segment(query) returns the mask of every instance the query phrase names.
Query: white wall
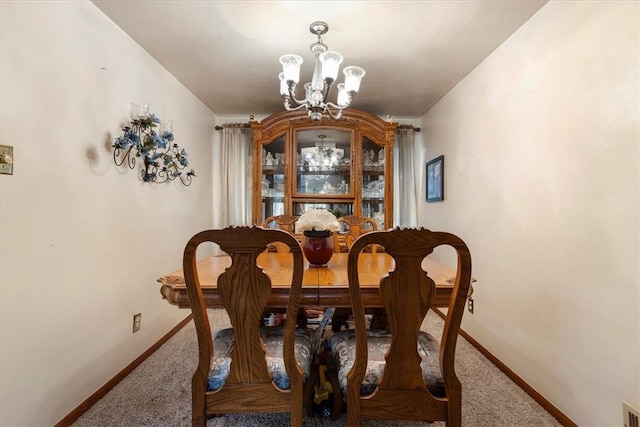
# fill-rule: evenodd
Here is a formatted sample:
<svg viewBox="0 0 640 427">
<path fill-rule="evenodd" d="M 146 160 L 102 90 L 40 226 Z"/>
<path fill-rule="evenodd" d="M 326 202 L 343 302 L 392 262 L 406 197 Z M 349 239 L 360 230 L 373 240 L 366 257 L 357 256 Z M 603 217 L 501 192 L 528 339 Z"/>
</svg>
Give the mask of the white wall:
<svg viewBox="0 0 640 427">
<path fill-rule="evenodd" d="M 181 267 L 182 248 L 191 235 L 211 225 L 211 145 L 216 117 L 173 77 L 89 2 L 4 1 L 0 3 L 1 27 L 1 143 L 14 146 L 15 162 L 13 176 L 0 175 L 0 352 L 0 426 L 51 426 L 61 419 L 189 314 L 162 301 L 156 278 Z M 176 141 L 187 150 L 197 177 L 189 188 L 177 183 L 151 185 L 140 182 L 135 171 L 114 167 L 110 145 L 129 115 L 131 102 L 148 101 L 156 116 L 173 119 Z M 142 330 L 132 335 L 132 315 L 142 312 Z"/>
<path fill-rule="evenodd" d="M 428 159 L 445 154 L 445 202 L 424 204 L 423 226 L 452 231 L 469 243 L 473 258 L 473 274 L 478 281 L 475 287 L 475 315 L 465 314 L 462 327 L 580 426 L 621 426 L 623 399 L 640 407 L 640 240 L 639 136 L 640 3 L 633 1 L 551 1 L 423 117 L 422 126 Z"/>
</svg>

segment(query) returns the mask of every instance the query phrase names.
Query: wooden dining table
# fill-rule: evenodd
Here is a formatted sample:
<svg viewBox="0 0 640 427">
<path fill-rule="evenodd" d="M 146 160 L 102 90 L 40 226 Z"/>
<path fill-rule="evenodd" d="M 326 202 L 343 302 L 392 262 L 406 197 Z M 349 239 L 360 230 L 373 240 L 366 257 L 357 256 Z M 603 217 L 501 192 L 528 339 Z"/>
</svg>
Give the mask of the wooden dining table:
<svg viewBox="0 0 640 427">
<path fill-rule="evenodd" d="M 334 253 L 326 267 L 311 267 L 305 259 L 301 305 L 307 307 L 351 307 L 349 292 L 347 271 L 348 253 Z M 290 281 L 292 276 L 292 257 L 291 253 L 265 252 L 258 257 L 258 263 L 271 280 L 272 288 L 267 303 L 267 307 L 280 308 L 287 308 Z M 361 292 L 364 306 L 368 308 L 378 308 L 383 307 L 378 290 L 380 279 L 395 267 L 391 256 L 384 253 L 361 253 L 358 260 Z M 198 275 L 207 307 L 214 308 L 223 307 L 217 288 L 217 279 L 232 262 L 229 256 L 209 256 L 197 262 Z M 453 287 L 456 271 L 430 258 L 424 258 L 422 266 L 436 285 L 434 304 L 438 307 L 448 307 Z M 169 303 L 180 308 L 190 308 L 182 268 L 157 279 L 161 286 L 161 294 Z"/>
</svg>

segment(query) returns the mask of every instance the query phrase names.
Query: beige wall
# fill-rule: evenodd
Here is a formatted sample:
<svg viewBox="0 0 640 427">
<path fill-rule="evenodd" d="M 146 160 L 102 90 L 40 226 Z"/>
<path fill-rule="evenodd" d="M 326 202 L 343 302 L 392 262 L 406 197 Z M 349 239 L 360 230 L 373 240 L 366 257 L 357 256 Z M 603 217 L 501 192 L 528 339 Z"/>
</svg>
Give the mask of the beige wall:
<svg viewBox="0 0 640 427">
<path fill-rule="evenodd" d="M 1 1 L 0 6 L 1 26 L 1 143 L 15 146 L 15 175 L 0 175 L 0 426 L 52 426 L 189 314 L 162 301 L 156 277 L 180 267 L 182 250 L 188 237 L 211 224 L 211 143 L 216 117 L 177 81 L 89 2 Z M 109 144 L 130 113 L 130 102 L 150 101 L 152 111 L 162 118 L 173 118 L 176 142 L 186 148 L 198 176 L 189 188 L 180 184 L 148 185 L 138 180 L 135 171 L 114 167 Z M 131 334 L 133 314 L 142 312 L 142 331 Z"/>
<path fill-rule="evenodd" d="M 465 238 L 472 252 L 475 278 L 475 314 L 465 313 L 463 328 L 581 426 L 622 426 L 622 400 L 640 407 L 640 306 L 639 143 L 640 3 L 633 1 L 551 1 L 422 118 L 427 159 L 445 154 L 445 202 L 423 204 L 423 224 L 429 228 L 449 230 Z"/>
<path fill-rule="evenodd" d="M 180 264 L 182 245 L 191 234 L 210 225 L 212 216 L 212 140 L 218 140 L 212 124 L 240 120 L 216 117 L 89 2 L 0 2 L 1 29 L 0 114 L 1 143 L 15 146 L 15 175 L 0 177 L 0 426 L 53 425 L 187 315 L 160 299 L 155 278 Z M 422 204 L 424 226 L 456 232 L 470 244 L 474 259 L 476 314 L 465 314 L 464 328 L 575 421 L 584 426 L 621 426 L 621 400 L 640 405 L 639 174 L 638 125 L 639 11 L 637 2 L 551 2 L 422 118 L 418 139 L 425 141 L 427 160 L 445 154 L 445 202 Z M 149 101 L 157 116 L 173 118 L 177 142 L 186 147 L 198 176 L 192 186 L 142 184 L 131 171 L 114 167 L 106 141 L 117 134 L 132 102 Z M 143 312 L 142 331 L 131 334 L 131 316 Z"/>
</svg>

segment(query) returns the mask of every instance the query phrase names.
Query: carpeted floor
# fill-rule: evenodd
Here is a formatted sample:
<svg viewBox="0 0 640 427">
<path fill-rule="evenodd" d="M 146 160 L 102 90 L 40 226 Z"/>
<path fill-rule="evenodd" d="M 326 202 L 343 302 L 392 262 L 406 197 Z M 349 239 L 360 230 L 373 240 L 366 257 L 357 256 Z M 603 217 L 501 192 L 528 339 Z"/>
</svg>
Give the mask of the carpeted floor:
<svg viewBox="0 0 640 427">
<path fill-rule="evenodd" d="M 193 322 L 190 322 L 95 405 L 74 423 L 73 427 L 139 427 L 190 426 L 191 402 L 190 380 L 197 361 L 197 346 Z M 456 370 L 463 387 L 463 404 L 462 411 L 463 425 L 471 427 L 490 427 L 561 426 L 557 421 L 466 341 L 459 337 L 456 358 Z M 289 426 L 289 414 L 239 414 L 222 416 L 208 421 L 207 427 L 223 427 Z M 398 426 L 415 427 L 419 426 L 444 427 L 444 422 L 429 423 L 414 422 L 370 421 L 364 420 L 362 426 L 389 427 Z M 344 426 L 347 422 L 344 414 L 336 421 L 318 417 L 305 417 L 305 426 Z M 430 312 L 421 328 L 439 338 L 443 321 L 435 314 Z M 229 318 L 224 310 L 210 310 L 209 313 L 213 331 L 229 326 Z"/>
</svg>

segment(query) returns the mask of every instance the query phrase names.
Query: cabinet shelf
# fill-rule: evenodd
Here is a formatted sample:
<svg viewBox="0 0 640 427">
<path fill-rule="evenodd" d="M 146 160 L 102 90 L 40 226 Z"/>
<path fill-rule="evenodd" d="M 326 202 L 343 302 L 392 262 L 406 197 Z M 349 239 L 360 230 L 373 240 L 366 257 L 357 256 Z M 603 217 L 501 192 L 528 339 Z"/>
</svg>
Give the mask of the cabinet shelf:
<svg viewBox="0 0 640 427">
<path fill-rule="evenodd" d="M 351 172 L 350 168 L 341 168 L 337 169 L 329 169 L 307 170 L 302 170 L 298 169 L 297 172 L 298 176 L 305 175 L 338 175 L 349 176 Z"/>
<path fill-rule="evenodd" d="M 285 174 L 285 166 L 283 165 L 279 165 L 277 166 L 263 166 L 262 172 L 263 174 L 272 175 L 280 175 Z"/>
<path fill-rule="evenodd" d="M 385 173 L 384 167 L 379 167 L 381 168 L 369 169 L 363 169 L 362 172 L 363 175 L 384 175 Z"/>
</svg>

